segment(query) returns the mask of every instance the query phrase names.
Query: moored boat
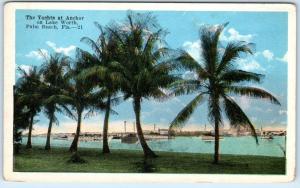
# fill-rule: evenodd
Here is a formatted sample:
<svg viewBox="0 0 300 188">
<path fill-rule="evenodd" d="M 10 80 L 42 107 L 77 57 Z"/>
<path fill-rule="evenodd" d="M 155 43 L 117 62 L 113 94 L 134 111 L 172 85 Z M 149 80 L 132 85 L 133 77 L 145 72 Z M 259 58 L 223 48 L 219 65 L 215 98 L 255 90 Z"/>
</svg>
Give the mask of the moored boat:
<svg viewBox="0 0 300 188">
<path fill-rule="evenodd" d="M 121 138 L 121 142 L 124 143 L 132 144 L 137 142 L 138 140 L 137 136 L 136 135 L 136 134 L 131 133 Z"/>
<path fill-rule="evenodd" d="M 204 141 L 210 142 L 215 141 L 215 137 L 214 136 L 210 136 L 206 135 L 205 136 L 201 136 L 201 139 Z M 223 140 L 225 138 L 223 137 L 219 137 L 219 140 Z"/>
<path fill-rule="evenodd" d="M 264 135 L 266 136 L 262 136 L 261 139 L 264 139 L 271 140 L 275 138 L 271 135 Z"/>
</svg>

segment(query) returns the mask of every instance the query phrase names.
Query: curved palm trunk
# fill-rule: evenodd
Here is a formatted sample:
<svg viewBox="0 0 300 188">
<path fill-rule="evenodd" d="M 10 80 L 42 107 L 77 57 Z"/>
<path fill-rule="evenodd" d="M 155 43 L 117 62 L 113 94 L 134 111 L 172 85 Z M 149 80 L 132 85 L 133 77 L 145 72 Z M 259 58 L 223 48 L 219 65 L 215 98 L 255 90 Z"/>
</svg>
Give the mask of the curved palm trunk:
<svg viewBox="0 0 300 188">
<path fill-rule="evenodd" d="M 81 125 L 82 113 L 80 112 L 78 113 L 78 117 L 77 126 L 76 133 L 73 140 L 71 145 L 69 149 L 70 152 L 77 152 L 78 148 L 78 143 L 81 129 Z"/>
<path fill-rule="evenodd" d="M 141 102 L 140 98 L 135 98 L 133 102 L 134 110 L 136 118 L 136 125 L 138 137 L 141 145 L 143 149 L 145 159 L 146 158 L 152 158 L 159 157 L 150 149 L 145 140 L 141 126 L 140 119 L 141 104 L 139 103 Z"/>
<path fill-rule="evenodd" d="M 28 149 L 32 148 L 31 139 L 32 134 L 33 122 L 34 116 L 35 115 L 31 114 L 29 127 L 29 131 L 27 141 L 26 148 Z"/>
<path fill-rule="evenodd" d="M 110 150 L 108 144 L 108 124 L 110 112 L 111 98 L 112 97 L 108 96 L 106 105 L 106 109 L 104 121 L 103 130 L 103 147 L 102 152 L 103 154 L 108 153 L 110 153 Z"/>
<path fill-rule="evenodd" d="M 48 127 L 47 138 L 45 148 L 45 150 L 50 150 L 50 139 L 51 133 L 52 125 L 54 114 L 52 113 L 50 117 L 49 126 Z"/>
</svg>

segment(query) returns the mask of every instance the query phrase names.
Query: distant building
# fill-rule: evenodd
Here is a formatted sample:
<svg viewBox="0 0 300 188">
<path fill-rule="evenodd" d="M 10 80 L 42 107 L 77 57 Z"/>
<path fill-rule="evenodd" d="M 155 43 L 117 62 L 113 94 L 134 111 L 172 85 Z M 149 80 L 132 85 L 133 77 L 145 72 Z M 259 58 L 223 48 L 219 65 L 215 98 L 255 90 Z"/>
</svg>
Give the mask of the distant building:
<svg viewBox="0 0 300 188">
<path fill-rule="evenodd" d="M 159 136 L 160 135 L 169 135 L 169 129 L 158 129 Z"/>
</svg>

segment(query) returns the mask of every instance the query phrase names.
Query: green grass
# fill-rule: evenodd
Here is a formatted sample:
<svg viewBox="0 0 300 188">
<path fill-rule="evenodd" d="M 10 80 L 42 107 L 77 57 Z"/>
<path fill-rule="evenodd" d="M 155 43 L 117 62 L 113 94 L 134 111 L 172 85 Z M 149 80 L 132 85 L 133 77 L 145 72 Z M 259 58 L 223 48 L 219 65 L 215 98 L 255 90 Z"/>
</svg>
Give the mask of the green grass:
<svg viewBox="0 0 300 188">
<path fill-rule="evenodd" d="M 15 156 L 14 165 L 14 171 L 23 172 L 95 172 L 118 173 L 154 172 L 157 173 L 183 173 L 216 174 L 285 174 L 285 158 L 279 157 L 250 156 L 236 155 L 221 155 L 221 160 L 219 165 L 212 164 L 212 154 L 206 154 L 182 153 L 160 152 L 156 152 L 160 157 L 146 161 L 143 158 L 143 154 L 141 151 L 119 150 L 112 150 L 111 154 L 103 155 L 99 149 L 80 149 L 79 154 L 88 163 L 76 164 L 66 162 L 70 159 L 71 155 L 67 148 L 52 148 L 51 151 L 46 151 L 39 147 L 28 150 L 22 149 L 20 154 Z"/>
</svg>

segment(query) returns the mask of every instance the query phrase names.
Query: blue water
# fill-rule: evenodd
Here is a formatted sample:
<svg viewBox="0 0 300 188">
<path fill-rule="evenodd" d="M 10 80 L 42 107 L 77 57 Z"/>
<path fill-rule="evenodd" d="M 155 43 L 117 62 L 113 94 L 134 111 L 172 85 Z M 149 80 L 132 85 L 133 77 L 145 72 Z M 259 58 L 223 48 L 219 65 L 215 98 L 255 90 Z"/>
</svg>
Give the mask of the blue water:
<svg viewBox="0 0 300 188">
<path fill-rule="evenodd" d="M 274 137 L 274 140 L 269 140 L 259 139 L 259 145 L 256 145 L 254 138 L 250 136 L 244 136 L 242 137 L 226 137 L 220 141 L 220 153 L 223 154 L 253 155 L 272 156 L 276 156 L 280 157 L 284 156 L 283 152 L 279 145 L 284 146 L 285 141 L 283 136 Z M 200 137 L 175 137 L 175 139 L 156 140 L 148 141 L 149 146 L 155 151 L 181 152 L 196 153 L 214 153 L 214 142 L 208 142 L 202 141 Z M 123 143 L 119 140 L 112 140 L 108 143 L 111 149 L 120 149 L 139 150 L 143 150 L 138 142 L 134 144 L 129 144 Z M 96 142 L 80 142 L 78 147 L 87 148 L 102 148 L 102 144 L 101 140 Z M 63 140 L 51 139 L 51 146 L 68 147 L 71 145 L 72 140 Z M 45 137 L 32 137 L 32 145 L 42 146 L 45 145 L 46 139 Z M 28 138 L 24 137 L 22 142 L 25 144 Z"/>
</svg>

